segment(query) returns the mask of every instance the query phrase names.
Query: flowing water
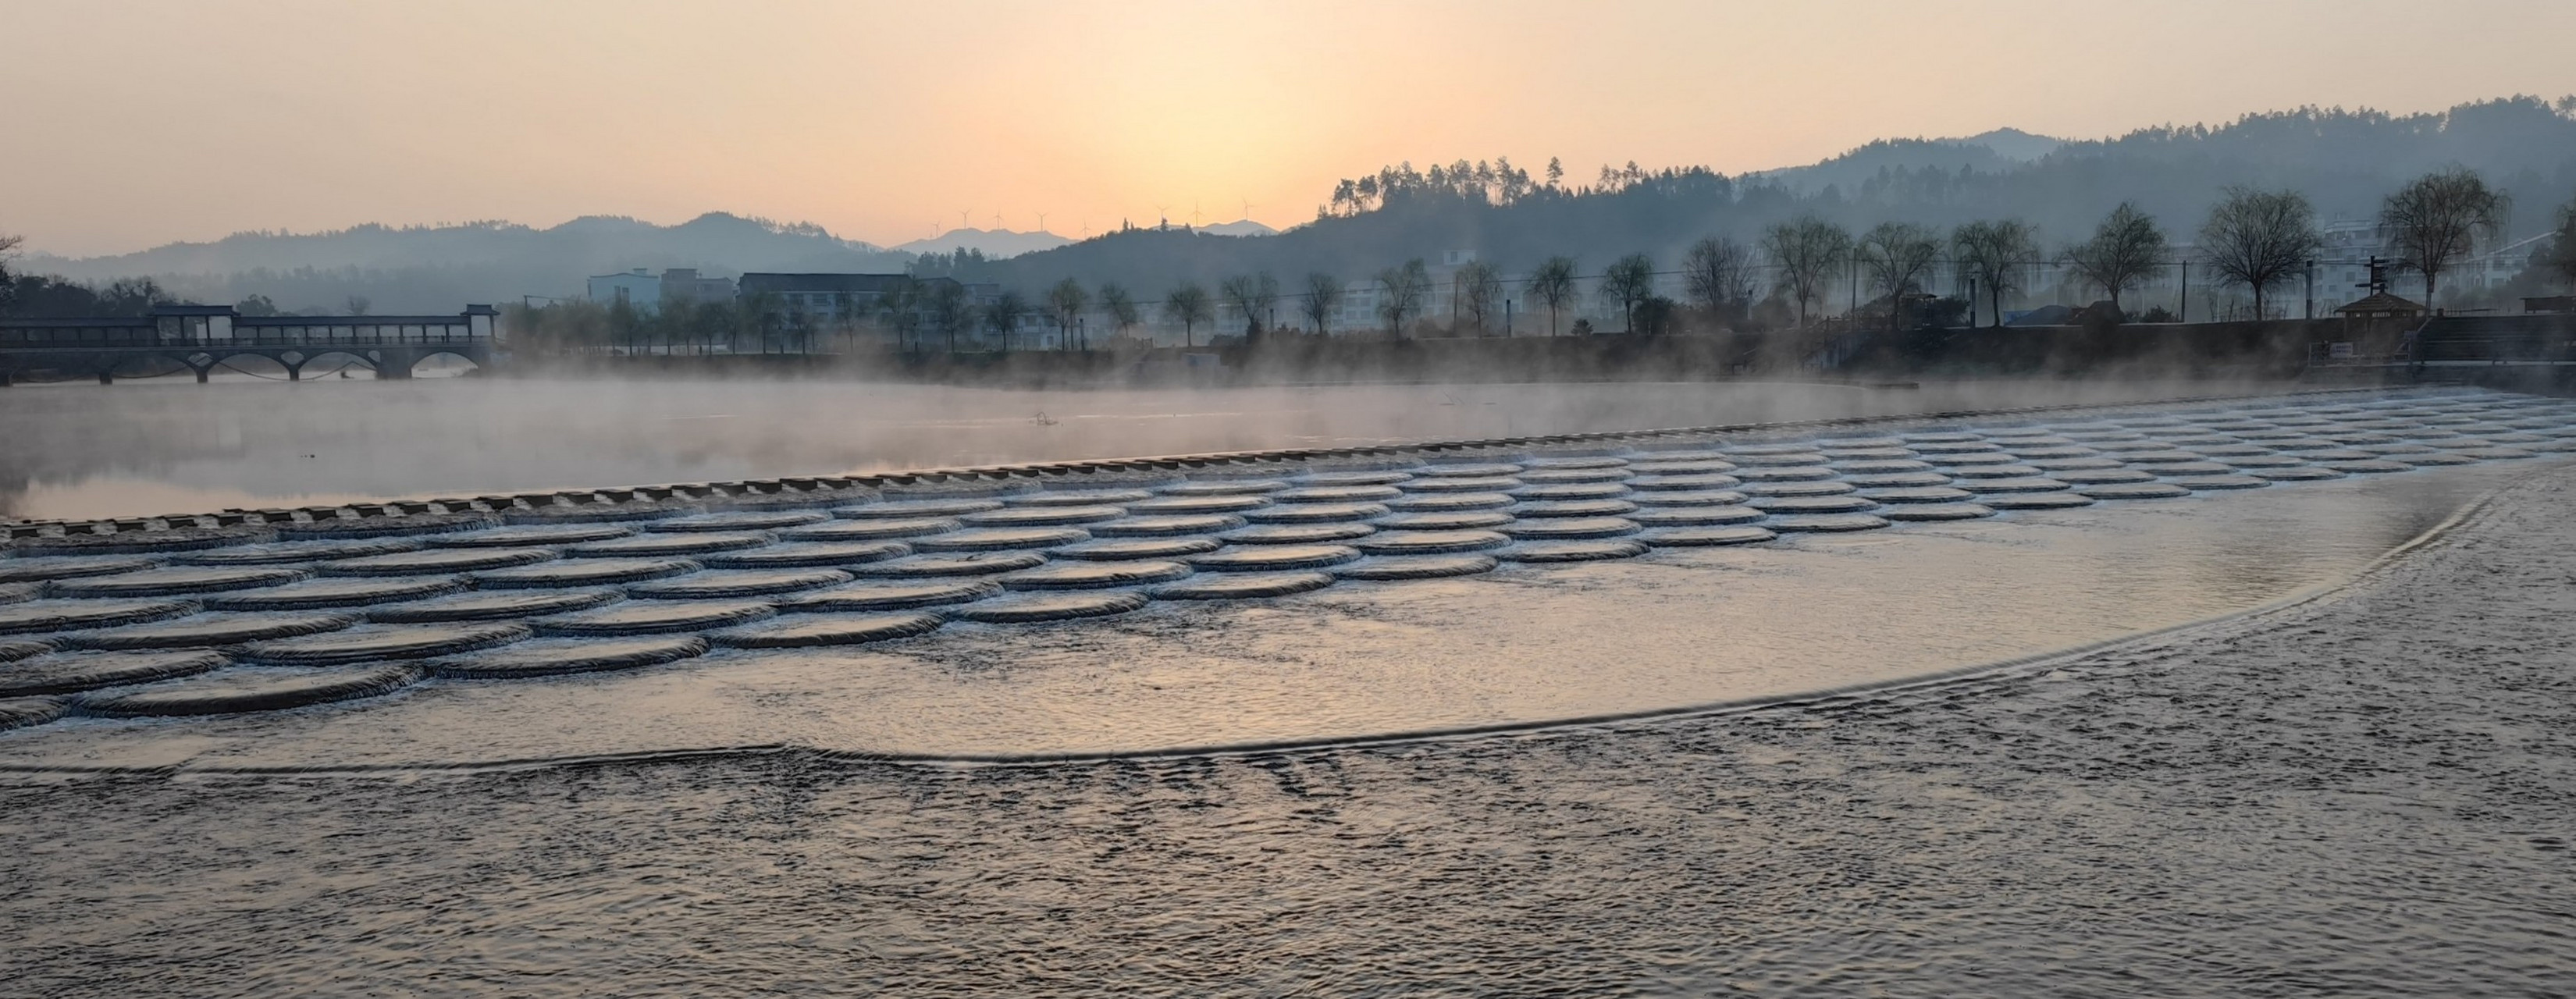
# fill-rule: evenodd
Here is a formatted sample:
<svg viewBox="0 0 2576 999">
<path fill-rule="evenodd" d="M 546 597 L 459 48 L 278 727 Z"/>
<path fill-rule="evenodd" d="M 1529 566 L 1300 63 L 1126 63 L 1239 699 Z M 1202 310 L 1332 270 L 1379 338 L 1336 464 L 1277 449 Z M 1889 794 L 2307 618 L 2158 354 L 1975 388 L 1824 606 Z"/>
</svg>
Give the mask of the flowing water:
<svg viewBox="0 0 2576 999">
<path fill-rule="evenodd" d="M 2133 652 L 1909 691 L 1657 720 L 1580 724 L 1889 683 L 2226 615 L 2336 585 L 2501 485 L 2555 475 L 2576 440 L 2576 406 L 2490 394 L 2432 393 L 1836 429 L 1814 476 L 1794 447 L 1727 436 L 1601 456 L 1511 455 L 1496 562 L 1466 575 L 1375 582 L 1364 570 L 1435 556 L 1352 552 L 1306 592 L 1247 600 L 1188 601 L 1169 591 L 1220 572 L 1083 593 L 1137 594 L 1132 611 L 1038 625 L 977 621 L 1028 597 L 1003 591 L 944 606 L 928 635 L 824 648 L 728 648 L 643 668 L 524 680 L 430 679 L 378 697 L 210 718 L 68 717 L 0 734 L 9 970 L 36 991 L 161 983 L 194 995 L 294 991 L 512 992 L 1543 993 L 2057 994 L 2549 991 L 2571 878 L 2557 820 L 2571 813 L 2563 640 L 2528 634 L 2567 610 L 2474 568 L 2341 613 L 2343 631 L 2256 635 L 2185 662 Z M 1979 494 L 1957 521 L 1820 521 L 1771 500 L 1883 494 L 1863 519 L 1908 508 L 1884 487 L 1761 491 L 1764 485 L 1867 482 L 1873 460 L 1920 463 L 1950 487 L 1995 481 L 1984 454 L 2094 481 Z M 1657 513 L 1741 509 L 1776 539 L 1703 547 Z M 1549 541 L 1565 502 L 1625 503 L 1598 540 Z M 1391 474 L 1388 503 L 1455 494 L 1449 469 L 1414 463 Z M 1104 494 L 1076 535 L 1149 519 L 1153 501 Z M 178 690 L 283 666 L 251 665 L 84 696 Z M 2514 507 L 2528 537 L 2556 523 L 2564 491 Z M 2495 635 L 2471 636 L 2450 590 L 2484 601 Z M 1285 522 L 1381 524 L 1408 513 L 1358 509 Z M 951 522 L 906 540 L 932 558 L 940 539 L 992 529 Z M 2103 496 L 2069 509 L 2008 509 L 2012 496 Z M 1330 509 L 1338 495 L 1293 498 L 1243 511 Z M 1022 494 L 985 502 L 1005 513 L 1059 508 Z M 831 594 L 906 583 L 883 577 L 796 592 Z M 753 554 L 798 543 L 766 535 L 725 550 Z M 1643 541 L 1578 563 L 1549 553 Z M 2183 496 L 2120 500 L 2131 479 Z M 566 542 L 531 569 L 586 563 Z M 1193 496 L 1175 479 L 1142 495 Z M 1226 540 L 1223 552 L 1294 548 Z"/>
</svg>

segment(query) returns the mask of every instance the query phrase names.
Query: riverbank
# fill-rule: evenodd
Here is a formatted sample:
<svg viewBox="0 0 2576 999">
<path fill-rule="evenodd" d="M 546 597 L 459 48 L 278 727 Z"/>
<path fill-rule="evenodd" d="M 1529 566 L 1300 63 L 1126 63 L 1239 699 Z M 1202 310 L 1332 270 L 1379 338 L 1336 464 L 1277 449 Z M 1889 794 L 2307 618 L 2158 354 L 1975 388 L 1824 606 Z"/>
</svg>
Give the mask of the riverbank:
<svg viewBox="0 0 2576 999">
<path fill-rule="evenodd" d="M 545 995 L 647 992 L 1385 994 L 1817 992 L 1895 995 L 2396 995 L 2551 992 L 2570 975 L 2563 896 L 2576 881 L 2576 679 L 2564 650 L 2576 644 L 2576 472 L 2561 467 L 2510 485 L 2456 528 L 2326 599 L 1964 680 L 1718 714 L 1501 736 L 1255 754 L 1029 766 L 909 766 L 778 753 L 369 777 L 165 776 L 10 777 L 0 782 L 0 826 L 8 830 L 0 967 L 30 993 L 227 994 L 374 987 Z"/>
</svg>

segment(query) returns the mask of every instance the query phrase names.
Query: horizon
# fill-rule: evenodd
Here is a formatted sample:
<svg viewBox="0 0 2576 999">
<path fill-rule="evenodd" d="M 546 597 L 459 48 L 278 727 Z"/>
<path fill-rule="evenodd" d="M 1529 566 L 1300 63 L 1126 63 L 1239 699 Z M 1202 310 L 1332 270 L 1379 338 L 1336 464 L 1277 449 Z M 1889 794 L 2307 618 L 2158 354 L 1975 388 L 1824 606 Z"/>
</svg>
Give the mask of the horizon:
<svg viewBox="0 0 2576 999">
<path fill-rule="evenodd" d="M 2576 75 L 2549 51 L 2576 23 L 2576 10 L 2518 0 L 2489 0 L 2408 32 L 2424 47 L 2402 75 L 2345 56 L 2407 11 L 2397 3 L 2270 5 L 2258 12 L 2184 3 L 2141 25 L 2123 8 L 2000 1 L 1934 20 L 1876 1 L 1773 13 L 1646 0 L 1570 18 L 1539 4 L 1213 8 L 1163 2 L 1106 13 L 993 2 L 930 10 L 788 3 L 711 21 L 678 4 L 452 5 L 421 13 L 298 2 L 240 10 L 129 0 L 13 5 L 0 15 L 0 86 L 27 98 L 21 155 L 0 162 L 0 186 L 43 193 L 0 220 L 30 251 L 78 259 L 261 232 L 316 233 L 376 223 L 397 229 L 499 219 L 540 229 L 594 215 L 671 225 L 712 212 L 816 225 L 842 238 L 888 248 L 966 228 L 1085 238 L 1128 224 L 1256 222 L 1281 230 L 1310 221 L 1337 181 L 1387 164 L 1510 155 L 1532 171 L 1558 156 L 1576 182 L 1604 164 L 1702 165 L 1732 175 L 1810 165 L 1880 140 L 2022 131 L 2076 141 L 2303 107 L 2368 107 L 2404 116 L 2502 95 L 2576 92 Z M 295 62 L 139 59 L 100 75 L 66 37 L 113 37 L 142 52 L 260 52 L 295 38 Z M 929 37 L 961 24 L 992 36 L 962 44 L 870 47 L 871 39 Z M 465 73 L 419 74 L 461 49 L 478 57 Z M 1622 75 L 1552 70 L 1614 64 Z"/>
</svg>

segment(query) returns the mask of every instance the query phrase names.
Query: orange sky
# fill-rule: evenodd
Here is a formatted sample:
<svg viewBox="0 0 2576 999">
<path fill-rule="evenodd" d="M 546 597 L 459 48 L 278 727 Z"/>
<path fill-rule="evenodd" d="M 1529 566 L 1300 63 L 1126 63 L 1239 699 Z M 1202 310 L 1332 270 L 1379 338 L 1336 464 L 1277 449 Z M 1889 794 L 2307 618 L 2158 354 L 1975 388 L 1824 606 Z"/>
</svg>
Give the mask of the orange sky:
<svg viewBox="0 0 2576 999">
<path fill-rule="evenodd" d="M 1809 162 L 1879 136 L 1969 134 L 2004 125 L 2079 138 L 2311 103 L 2415 111 L 2509 93 L 2576 93 L 2576 4 L 2564 0 L 2020 2 L 1603 2 L 861 2 L 592 0 L 279 1 L 0 0 L 0 89 L 13 113 L 0 138 L 0 231 L 26 234 L 32 249 L 89 255 L 246 230 L 502 219 L 545 225 L 590 213 L 676 222 L 711 209 L 821 224 L 849 237 L 892 244 L 971 221 L 1078 235 L 1168 208 L 1176 221 L 1253 217 L 1278 226 L 1310 219 L 1335 180 L 1391 162 L 1510 156 L 1532 169 L 1559 155 L 1578 178 L 1609 162 L 1710 165 L 1730 172 Z"/>
</svg>

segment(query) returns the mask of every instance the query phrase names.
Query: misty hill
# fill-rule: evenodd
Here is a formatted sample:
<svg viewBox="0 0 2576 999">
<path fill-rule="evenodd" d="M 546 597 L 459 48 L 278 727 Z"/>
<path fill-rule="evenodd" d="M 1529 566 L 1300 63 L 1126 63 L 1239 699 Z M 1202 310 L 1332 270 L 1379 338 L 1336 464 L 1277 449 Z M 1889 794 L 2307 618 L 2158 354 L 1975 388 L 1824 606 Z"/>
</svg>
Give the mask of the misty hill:
<svg viewBox="0 0 2576 999">
<path fill-rule="evenodd" d="M 2458 163 L 2476 169 L 2514 196 L 2513 234 L 2541 232 L 2551 211 L 2576 194 L 2576 98 L 2554 104 L 2524 97 L 2472 103 L 2424 115 L 2313 108 L 2247 115 L 2223 125 L 2157 126 L 2102 140 L 2066 141 L 2005 128 L 1966 138 L 1880 140 L 1812 165 L 1731 176 L 1699 167 L 1604 169 L 1595 183 L 1534 184 L 1526 170 L 1465 163 L 1421 173 L 1393 166 L 1364 179 L 1381 194 L 1348 202 L 1325 190 L 1318 219 L 1277 234 L 1257 223 L 1128 229 L 1061 246 L 1062 236 L 960 229 L 927 246 L 975 249 L 982 257 L 942 261 L 942 272 L 1036 292 L 1068 276 L 1090 284 L 1113 279 L 1152 296 L 1177 283 L 1266 270 L 1292 285 L 1307 271 L 1327 271 L 1355 281 L 1408 259 L 1466 251 L 1514 272 L 1555 254 L 1571 255 L 1590 271 L 1625 253 L 1646 252 L 1670 268 L 1690 241 L 1717 234 L 1752 242 L 1766 225 L 1811 212 L 1856 230 L 1891 219 L 1946 227 L 1981 218 L 2019 218 L 2040 226 L 2052 247 L 2077 238 L 2120 201 L 2134 200 L 2184 240 L 2228 184 L 2297 188 L 2313 201 L 2322 220 L 2371 218 L 2385 194 L 2420 173 Z M 352 294 L 370 297 L 378 311 L 451 311 L 460 304 L 579 293 L 583 277 L 630 268 L 695 267 L 720 276 L 749 271 L 894 271 L 908 266 L 923 243 L 888 249 L 837 237 L 812 224 L 788 225 L 715 213 L 673 227 L 595 216 L 544 229 L 499 223 L 403 228 L 369 226 L 318 234 L 256 233 L 81 261 L 35 256 L 20 269 L 90 281 L 149 275 L 187 299 L 223 303 L 262 293 L 284 308 L 334 308 Z"/>
<path fill-rule="evenodd" d="M 895 244 L 894 249 L 906 253 L 955 253 L 960 250 L 972 250 L 995 260 L 1071 245 L 1074 241 L 1050 232 L 1013 232 L 1007 229 L 951 229 L 930 238 Z"/>
<path fill-rule="evenodd" d="M 588 276 L 635 268 L 693 267 L 724 276 L 748 270 L 801 271 L 884 271 L 901 269 L 911 257 L 833 235 L 821 228 L 712 213 L 668 227 L 623 217 L 584 216 L 547 229 L 497 222 L 399 228 L 373 225 L 313 234 L 243 233 L 210 242 L 172 244 L 137 253 L 78 259 L 33 255 L 18 269 L 100 283 L 123 277 L 150 276 L 184 299 L 231 303 L 256 292 L 288 309 L 337 307 L 353 294 L 371 298 L 376 312 L 452 312 L 466 302 L 517 301 L 521 295 L 578 296 Z"/>
<path fill-rule="evenodd" d="M 2576 192 L 2576 102 L 2511 97 L 2417 116 L 2317 108 L 2249 115 L 2224 125 L 2162 126 L 2103 140 L 2063 142 L 2007 130 L 1967 140 L 1879 141 L 1811 166 L 1731 177 L 1702 168 L 1604 170 L 1598 184 L 1550 187 L 1500 179 L 1487 183 L 1479 170 L 1389 168 L 1365 179 L 1384 194 L 1362 203 L 1329 206 L 1318 220 L 1266 239 L 1227 239 L 1179 228 L 1124 230 L 1060 249 L 982 263 L 959 277 L 1037 289 L 1068 276 L 1087 282 L 1115 280 L 1153 294 L 1185 278 L 1209 284 L 1227 275 L 1267 269 L 1287 283 L 1314 269 L 1357 280 L 1415 256 L 1438 263 L 1448 251 L 1470 251 L 1512 273 L 1554 254 L 1571 255 L 1590 271 L 1625 253 L 1644 252 L 1671 268 L 1690 241 L 1725 234 L 1751 244 L 1765 226 L 1811 212 L 1856 230 L 1887 220 L 1947 227 L 1981 218 L 2019 218 L 2038 225 L 2052 248 L 2080 237 L 2122 200 L 2135 200 L 2180 241 L 2188 241 L 2226 185 L 2296 188 L 2312 199 L 2321 220 L 2374 218 L 2383 196 L 2423 172 L 2457 164 L 2477 170 L 2514 197 L 2513 235 L 2536 234 Z"/>
</svg>

